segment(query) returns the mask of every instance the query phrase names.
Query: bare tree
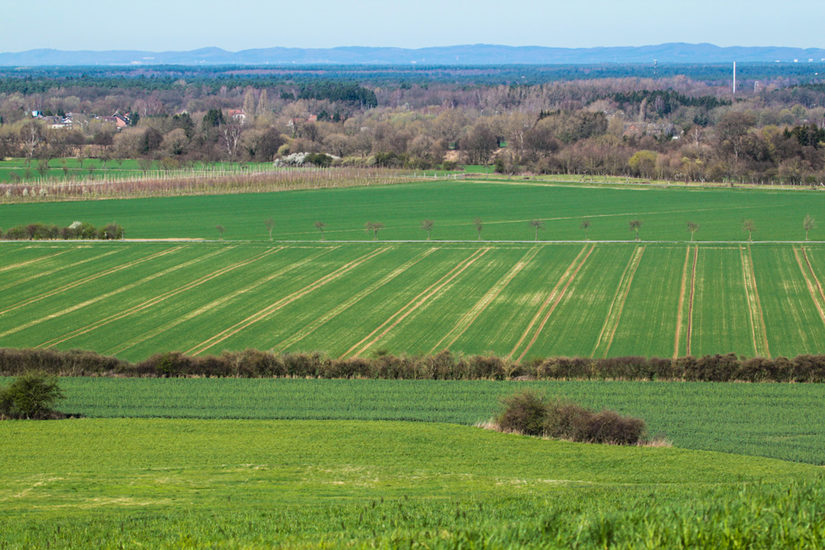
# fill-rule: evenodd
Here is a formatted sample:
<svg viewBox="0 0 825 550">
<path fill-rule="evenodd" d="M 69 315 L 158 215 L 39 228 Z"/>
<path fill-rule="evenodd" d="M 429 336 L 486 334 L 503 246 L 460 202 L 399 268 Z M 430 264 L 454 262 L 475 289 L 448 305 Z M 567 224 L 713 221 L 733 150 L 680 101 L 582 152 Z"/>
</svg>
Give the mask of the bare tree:
<svg viewBox="0 0 825 550">
<path fill-rule="evenodd" d="M 693 241 L 695 232 L 699 229 L 699 224 L 692 222 L 687 222 L 687 228 L 688 230 L 691 234 L 691 241 Z"/>
<path fill-rule="evenodd" d="M 803 221 L 803 228 L 805 232 L 805 241 L 809 240 L 808 234 L 810 230 L 814 229 L 816 224 L 814 218 L 807 213 Z"/>
<path fill-rule="evenodd" d="M 752 239 L 752 232 L 755 231 L 755 224 L 753 220 L 751 219 L 747 219 L 743 221 L 743 230 L 747 232 L 748 234 L 748 240 L 751 241 Z"/>
<path fill-rule="evenodd" d="M 377 222 L 367 222 L 365 226 L 368 233 L 372 233 L 374 241 L 378 238 L 378 232 L 385 227 L 383 223 Z"/>
<path fill-rule="evenodd" d="M 274 221 L 272 218 L 268 218 L 265 222 L 266 227 L 269 235 L 269 240 L 272 241 L 272 234 L 274 226 Z"/>
<path fill-rule="evenodd" d="M 538 232 L 540 229 L 544 229 L 545 225 L 543 221 L 539 219 L 534 219 L 529 222 L 529 225 L 535 229 L 535 233 L 534 240 L 537 241 L 538 239 Z"/>
<path fill-rule="evenodd" d="M 222 141 L 227 153 L 229 159 L 234 159 L 241 141 L 242 125 L 239 121 L 233 119 L 220 127 Z"/>
<path fill-rule="evenodd" d="M 326 225 L 324 222 L 320 221 L 315 221 L 314 225 L 321 233 L 321 241 L 325 240 L 324 231 L 324 229 Z"/>
<path fill-rule="evenodd" d="M 427 219 L 428 220 L 423 220 L 421 223 L 421 229 L 425 231 L 427 234 L 427 240 L 431 240 L 430 239 L 431 232 L 435 223 L 431 220 Z"/>
<path fill-rule="evenodd" d="M 638 241 L 640 240 L 639 235 L 639 231 L 642 224 L 641 220 L 635 219 L 637 220 L 632 220 L 629 222 L 629 226 L 631 231 L 634 231 L 635 235 L 635 240 Z"/>
<path fill-rule="evenodd" d="M 222 240 L 223 240 L 223 236 L 225 229 L 222 225 L 219 224 L 215 226 L 215 227 L 219 234 L 219 238 Z"/>
<path fill-rule="evenodd" d="M 581 223 L 580 228 L 584 231 L 585 235 L 585 240 L 589 240 L 588 235 L 588 231 L 591 225 L 591 221 L 588 219 L 584 219 Z"/>
<path fill-rule="evenodd" d="M 477 239 L 480 240 L 481 238 L 481 233 L 483 228 L 483 224 L 482 220 L 478 217 L 476 217 L 473 221 L 473 223 L 477 232 Z"/>
<path fill-rule="evenodd" d="M 45 138 L 41 124 L 33 121 L 24 125 L 20 130 L 20 138 L 21 142 L 24 146 L 28 166 L 35 153 Z"/>
</svg>

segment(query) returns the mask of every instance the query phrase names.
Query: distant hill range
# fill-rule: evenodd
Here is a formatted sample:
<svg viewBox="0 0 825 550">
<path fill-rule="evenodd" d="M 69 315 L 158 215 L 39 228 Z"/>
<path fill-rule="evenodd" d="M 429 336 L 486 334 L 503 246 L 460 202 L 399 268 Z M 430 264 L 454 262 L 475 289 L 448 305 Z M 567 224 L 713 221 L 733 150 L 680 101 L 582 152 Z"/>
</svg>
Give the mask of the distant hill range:
<svg viewBox="0 0 825 550">
<path fill-rule="evenodd" d="M 562 48 L 529 46 L 523 47 L 479 44 L 411 49 L 384 47 L 340 47 L 324 49 L 284 48 L 279 47 L 232 52 L 217 48 L 206 48 L 189 51 L 169 52 L 125 51 L 69 51 L 41 49 L 18 52 L 0 53 L 0 66 L 181 65 L 383 65 L 495 65 L 528 64 L 541 65 L 570 64 L 574 65 L 615 63 L 620 64 L 679 63 L 776 62 L 825 62 L 825 49 L 810 49 L 779 47 L 721 47 L 709 44 L 667 43 L 659 45 L 632 47 Z"/>
</svg>

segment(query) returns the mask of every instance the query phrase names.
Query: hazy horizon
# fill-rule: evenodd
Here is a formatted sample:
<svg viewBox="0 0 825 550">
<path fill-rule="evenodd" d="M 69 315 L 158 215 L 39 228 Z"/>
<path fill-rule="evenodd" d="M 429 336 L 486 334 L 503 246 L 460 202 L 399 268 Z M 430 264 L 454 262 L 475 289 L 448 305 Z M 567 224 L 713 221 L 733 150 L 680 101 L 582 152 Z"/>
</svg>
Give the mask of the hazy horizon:
<svg viewBox="0 0 825 550">
<path fill-rule="evenodd" d="M 214 46 L 229 51 L 277 47 L 306 48 L 363 47 L 396 47 L 412 49 L 473 44 L 575 48 L 638 46 L 677 42 L 710 43 L 719 46 L 821 48 L 825 46 L 819 27 L 825 16 L 825 3 L 808 0 L 793 0 L 780 4 L 767 0 L 721 2 L 709 0 L 664 1 L 630 0 L 621 3 L 605 0 L 572 3 L 517 0 L 505 6 L 494 0 L 461 1 L 448 3 L 426 0 L 400 5 L 368 0 L 340 4 L 331 0 L 306 0 L 299 9 L 288 3 L 259 0 L 238 0 L 229 6 L 216 0 L 179 0 L 175 2 L 146 0 L 123 15 L 101 0 L 78 0 L 68 3 L 51 0 L 6 0 L 3 12 L 4 31 L 0 37 L 0 52 L 20 52 L 34 49 L 93 50 L 187 51 Z"/>
</svg>

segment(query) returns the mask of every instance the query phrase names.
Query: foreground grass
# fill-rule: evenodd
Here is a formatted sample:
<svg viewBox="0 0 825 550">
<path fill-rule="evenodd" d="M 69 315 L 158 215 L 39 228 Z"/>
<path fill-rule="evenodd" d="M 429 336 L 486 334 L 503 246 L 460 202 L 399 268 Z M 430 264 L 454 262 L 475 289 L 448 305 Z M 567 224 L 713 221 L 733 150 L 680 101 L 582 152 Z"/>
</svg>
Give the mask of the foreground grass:
<svg viewBox="0 0 825 550">
<path fill-rule="evenodd" d="M 767 459 L 667 448 L 627 448 L 549 441 L 444 424 L 335 421 L 114 420 L 82 419 L 50 423 L 21 421 L 0 423 L 3 452 L 0 456 L 0 546 L 8 548 L 55 547 L 265 547 L 390 546 L 497 547 L 511 545 L 551 547 L 770 546 L 818 546 L 825 536 L 825 484 L 819 468 Z"/>
<path fill-rule="evenodd" d="M 59 407 L 64 412 L 92 417 L 158 417 L 191 418 L 406 420 L 422 422 L 444 422 L 470 425 L 490 419 L 500 406 L 498 399 L 527 386 L 552 396 L 566 397 L 593 409 L 607 408 L 646 419 L 650 434 L 664 436 L 677 447 L 762 456 L 825 465 L 825 409 L 821 406 L 825 395 L 825 384 L 753 384 L 633 382 L 527 382 L 262 379 L 165 379 L 61 378 L 60 385 L 67 398 Z M 11 379 L 0 379 L 0 386 Z"/>
</svg>

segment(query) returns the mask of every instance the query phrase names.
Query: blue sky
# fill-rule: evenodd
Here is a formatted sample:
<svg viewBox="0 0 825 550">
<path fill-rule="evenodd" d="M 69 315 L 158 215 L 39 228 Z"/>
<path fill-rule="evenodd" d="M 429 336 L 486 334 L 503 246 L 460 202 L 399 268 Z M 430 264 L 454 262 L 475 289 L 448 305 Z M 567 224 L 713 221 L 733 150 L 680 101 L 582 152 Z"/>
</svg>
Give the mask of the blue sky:
<svg viewBox="0 0 825 550">
<path fill-rule="evenodd" d="M 0 51 L 18 51 L 41 48 L 106 50 L 110 49 L 185 50 L 214 45 L 229 50 L 269 47 L 391 46 L 412 48 L 475 43 L 574 47 L 641 45 L 668 42 L 710 42 L 719 45 L 825 47 L 825 1 L 821 0 L 680 0 L 584 0 L 574 1 L 496 0 L 422 0 L 398 2 L 370 0 L 303 0 L 296 2 L 253 0 L 136 0 L 128 2 L 117 0 L 0 0 Z"/>
</svg>

